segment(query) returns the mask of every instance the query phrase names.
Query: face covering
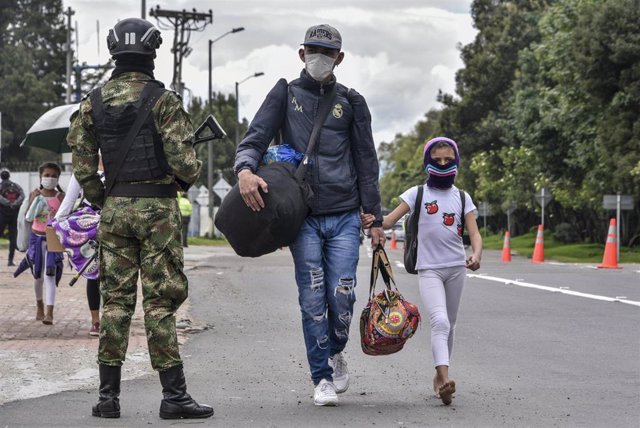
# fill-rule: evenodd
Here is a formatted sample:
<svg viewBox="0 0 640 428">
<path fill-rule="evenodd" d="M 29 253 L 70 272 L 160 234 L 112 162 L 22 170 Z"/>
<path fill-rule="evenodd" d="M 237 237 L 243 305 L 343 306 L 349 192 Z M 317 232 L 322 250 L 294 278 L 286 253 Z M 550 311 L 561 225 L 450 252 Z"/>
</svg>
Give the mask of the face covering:
<svg viewBox="0 0 640 428">
<path fill-rule="evenodd" d="M 444 189 L 450 188 L 454 183 L 457 172 L 457 165 L 455 160 L 443 165 L 432 163 L 428 163 L 425 169 L 428 175 L 427 186 Z"/>
<path fill-rule="evenodd" d="M 42 177 L 41 180 L 41 185 L 44 189 L 49 190 L 54 190 L 58 183 L 58 178 L 52 177 Z"/>
<path fill-rule="evenodd" d="M 334 58 L 321 54 L 306 54 L 305 57 L 306 70 L 309 75 L 315 80 L 321 82 L 328 78 L 331 74 L 334 66 L 335 60 Z"/>
</svg>

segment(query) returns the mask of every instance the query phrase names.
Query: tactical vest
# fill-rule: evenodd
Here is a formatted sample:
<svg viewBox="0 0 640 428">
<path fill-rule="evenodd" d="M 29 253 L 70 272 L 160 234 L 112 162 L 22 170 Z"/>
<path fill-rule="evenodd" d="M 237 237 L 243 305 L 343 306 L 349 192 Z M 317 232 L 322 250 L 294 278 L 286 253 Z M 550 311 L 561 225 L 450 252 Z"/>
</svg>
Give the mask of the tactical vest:
<svg viewBox="0 0 640 428">
<path fill-rule="evenodd" d="M 126 136 L 136 119 L 141 106 L 144 100 L 140 99 L 135 102 L 119 106 L 105 105 L 102 100 L 101 89 L 97 88 L 90 93 L 90 98 L 92 105 L 92 115 L 96 136 L 105 168 L 105 173 L 108 179 L 108 171 L 113 169 Z M 162 179 L 171 172 L 164 153 L 161 137 L 155 126 L 153 115 L 151 114 L 144 123 L 128 151 L 124 162 L 117 174 L 114 188 L 121 187 L 118 183 L 127 182 L 138 182 Z M 139 188 L 148 190 L 140 192 L 124 192 L 132 194 L 119 194 L 112 192 L 113 196 L 166 196 L 149 194 L 150 186 L 140 186 Z M 165 186 L 158 184 L 158 190 Z M 175 185 L 173 188 L 173 197 L 175 197 Z"/>
</svg>

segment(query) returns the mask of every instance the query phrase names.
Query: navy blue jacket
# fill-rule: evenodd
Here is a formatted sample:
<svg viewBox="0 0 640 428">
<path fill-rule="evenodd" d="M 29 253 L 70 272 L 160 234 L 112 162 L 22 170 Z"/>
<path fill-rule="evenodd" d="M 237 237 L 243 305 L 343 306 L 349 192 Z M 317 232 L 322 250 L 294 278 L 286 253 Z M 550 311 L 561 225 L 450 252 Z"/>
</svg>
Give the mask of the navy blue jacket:
<svg viewBox="0 0 640 428">
<path fill-rule="evenodd" d="M 285 79 L 280 79 L 269 93 L 252 121 L 246 134 L 236 151 L 235 172 L 248 168 L 256 172 L 263 155 L 276 135 L 281 131 L 282 144 L 288 144 L 305 154 L 323 92 L 333 85 L 338 85 L 334 104 L 323 125 L 307 178 L 315 194 L 311 206 L 311 215 L 335 214 L 362 207 L 364 212 L 374 214 L 377 221 L 382 221 L 379 186 L 379 167 L 371 127 L 371 116 L 365 99 L 355 91 L 337 83 L 334 78 L 323 85 L 307 76 L 303 69 L 299 78 L 288 84 Z"/>
</svg>

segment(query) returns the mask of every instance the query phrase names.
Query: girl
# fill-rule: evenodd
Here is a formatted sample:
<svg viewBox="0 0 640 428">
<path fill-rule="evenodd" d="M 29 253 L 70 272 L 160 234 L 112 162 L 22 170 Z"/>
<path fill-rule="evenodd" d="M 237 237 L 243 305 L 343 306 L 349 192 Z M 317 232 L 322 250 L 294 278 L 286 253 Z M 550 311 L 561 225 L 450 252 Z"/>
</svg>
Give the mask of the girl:
<svg viewBox="0 0 640 428">
<path fill-rule="evenodd" d="M 62 275 L 63 259 L 62 253 L 47 253 L 46 230 L 47 224 L 55 215 L 64 197 L 64 193 L 57 183 L 62 169 L 54 162 L 45 162 L 39 168 L 39 174 L 41 182 L 40 187 L 32 191 L 28 202 L 29 206 L 25 217 L 27 221 L 32 222 L 27 258 L 32 269 L 37 307 L 36 320 L 40 320 L 46 325 L 52 325 L 57 283 Z M 44 309 L 46 303 L 46 314 Z"/>
<path fill-rule="evenodd" d="M 457 384 L 449 377 L 450 358 L 452 351 L 455 325 L 465 280 L 465 268 L 475 271 L 480 267 L 482 248 L 482 241 L 473 212 L 476 208 L 469 195 L 465 193 L 465 212 L 461 213 L 462 207 L 461 194 L 453 184 L 459 167 L 459 156 L 457 144 L 453 140 L 443 137 L 437 137 L 427 142 L 424 149 L 423 166 L 428 176 L 420 207 L 415 207 L 418 188 L 414 186 L 406 191 L 400 196 L 401 202 L 389 215 L 384 216 L 383 229 L 389 229 L 407 213 L 416 209 L 420 210 L 418 233 L 419 239 L 417 265 L 421 300 L 429 315 L 431 331 L 431 345 L 436 372 L 433 382 L 434 393 L 446 405 L 450 405 Z M 472 254 L 466 257 L 462 239 L 462 215 L 471 240 Z M 373 216 L 369 214 L 362 214 L 363 227 L 369 226 L 373 220 Z"/>
<path fill-rule="evenodd" d="M 91 316 L 91 326 L 88 333 L 91 336 L 95 337 L 99 336 L 100 328 L 100 316 L 99 312 L 100 306 L 99 278 L 94 274 L 87 278 L 86 285 L 86 292 L 88 304 Z M 80 185 L 74 175 L 72 175 L 67 189 L 68 191 L 64 199 L 55 216 L 55 220 L 58 221 L 72 212 L 76 203 L 79 198 L 82 200 L 81 205 L 84 204 L 84 206 L 90 205 L 88 202 L 83 200 L 83 193 Z M 101 177 L 104 177 L 103 172 L 104 168 L 101 155 L 99 158 L 98 172 Z M 96 222 L 99 221 L 99 217 L 97 217 Z"/>
</svg>

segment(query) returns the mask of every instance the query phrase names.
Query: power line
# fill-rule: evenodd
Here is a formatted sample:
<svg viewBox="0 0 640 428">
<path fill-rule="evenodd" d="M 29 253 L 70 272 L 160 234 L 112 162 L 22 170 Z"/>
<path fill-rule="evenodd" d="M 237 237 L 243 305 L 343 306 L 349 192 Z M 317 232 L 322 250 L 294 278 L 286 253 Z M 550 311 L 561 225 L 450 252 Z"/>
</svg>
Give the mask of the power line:
<svg viewBox="0 0 640 428">
<path fill-rule="evenodd" d="M 203 13 L 197 12 L 195 8 L 191 12 L 185 10 L 179 11 L 164 10 L 157 6 L 149 11 L 149 15 L 157 19 L 159 29 L 168 30 L 173 29 L 174 33 L 174 39 L 171 51 L 174 55 L 174 61 L 173 74 L 171 86 L 178 94 L 183 95 L 184 87 L 181 77 L 182 71 L 182 61 L 191 53 L 192 49 L 188 46 L 190 37 L 192 31 L 203 31 L 205 27 L 213 21 L 213 15 L 211 10 L 207 13 Z"/>
</svg>

